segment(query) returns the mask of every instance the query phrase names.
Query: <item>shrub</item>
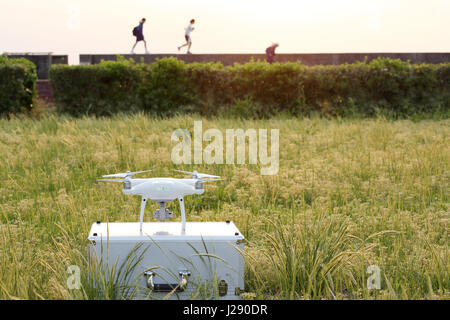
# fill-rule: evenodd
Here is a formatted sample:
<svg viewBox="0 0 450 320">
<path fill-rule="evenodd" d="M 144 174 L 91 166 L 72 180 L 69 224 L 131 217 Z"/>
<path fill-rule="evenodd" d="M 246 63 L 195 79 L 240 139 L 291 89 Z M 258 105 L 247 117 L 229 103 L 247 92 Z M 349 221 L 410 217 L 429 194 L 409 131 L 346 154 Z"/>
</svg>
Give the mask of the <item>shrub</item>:
<svg viewBox="0 0 450 320">
<path fill-rule="evenodd" d="M 269 117 L 269 115 L 265 109 L 264 106 L 259 103 L 254 101 L 255 100 L 251 97 L 248 96 L 242 99 L 236 99 L 233 104 L 221 112 L 225 114 L 225 115 L 230 116 L 235 118 L 248 119 L 256 119 Z"/>
<path fill-rule="evenodd" d="M 247 118 L 269 117 L 281 113 L 300 115 L 312 113 L 343 116 L 353 114 L 368 116 L 379 114 L 390 114 L 396 117 L 427 112 L 443 111 L 448 113 L 450 101 L 450 63 L 436 65 L 428 64 L 417 64 L 384 58 L 350 64 L 307 67 L 299 63 L 278 63 L 254 62 L 224 66 L 219 63 L 197 63 L 187 64 L 174 58 L 164 58 L 150 65 L 139 64 L 121 59 L 117 62 L 106 62 L 93 66 L 51 66 L 50 75 L 56 102 L 60 104 L 60 110 L 76 115 L 90 113 L 106 115 L 121 111 L 143 110 L 159 115 L 172 115 L 176 113 L 197 112 L 203 115 L 225 114 Z"/>
<path fill-rule="evenodd" d="M 140 110 L 141 106 L 138 94 L 138 90 L 141 86 L 142 78 L 142 69 L 131 60 L 120 59 L 117 62 L 103 61 L 99 65 L 81 66 L 53 65 L 50 69 L 49 74 L 50 82 L 53 90 L 54 98 L 60 112 L 67 113 L 76 116 L 87 114 L 94 114 L 100 116 L 106 116 L 121 112 L 132 112 Z"/>
<path fill-rule="evenodd" d="M 176 113 L 187 111 L 194 111 L 190 105 L 196 100 L 190 88 L 189 80 L 187 76 L 185 62 L 172 58 L 160 59 L 148 66 L 144 66 L 144 77 L 138 91 L 142 102 L 142 106 L 145 111 L 149 111 L 158 115 L 172 115 Z"/>
<path fill-rule="evenodd" d="M 220 63 L 200 63 L 197 62 L 186 65 L 186 73 L 189 80 L 189 87 L 191 91 L 195 96 L 195 102 L 198 112 L 203 115 L 216 115 L 221 112 L 220 107 L 224 105 L 228 105 L 233 102 L 232 94 L 229 81 L 230 77 L 230 69 L 225 67 Z"/>
<path fill-rule="evenodd" d="M 292 111 L 295 107 L 297 100 L 302 97 L 301 82 L 302 68 L 300 64 L 296 63 L 275 64 L 273 65 L 263 62 L 252 62 L 241 65 L 236 64 L 232 69 L 232 96 L 239 99 L 250 97 L 255 101 L 262 105 L 266 106 L 263 111 L 264 114 L 269 115 L 275 110 L 282 111 Z"/>
<path fill-rule="evenodd" d="M 5 55 L 0 55 L 0 114 L 1 116 L 18 113 L 25 111 L 30 111 L 33 107 L 33 100 L 36 96 L 36 79 L 37 81 L 36 67 L 33 63 L 23 58 L 14 59 L 10 59 Z"/>
</svg>

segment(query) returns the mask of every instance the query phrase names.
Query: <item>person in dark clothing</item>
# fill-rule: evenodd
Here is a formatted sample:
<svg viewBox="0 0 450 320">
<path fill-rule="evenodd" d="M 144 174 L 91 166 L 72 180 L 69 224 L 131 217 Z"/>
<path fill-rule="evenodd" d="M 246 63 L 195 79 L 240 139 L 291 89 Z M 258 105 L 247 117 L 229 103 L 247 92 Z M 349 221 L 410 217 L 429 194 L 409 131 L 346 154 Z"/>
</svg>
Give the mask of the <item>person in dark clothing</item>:
<svg viewBox="0 0 450 320">
<path fill-rule="evenodd" d="M 134 50 L 136 46 L 139 41 L 143 41 L 144 43 L 145 49 L 145 53 L 149 55 L 149 51 L 147 50 L 147 46 L 146 42 L 144 38 L 143 31 L 143 26 L 146 21 L 146 19 L 144 18 L 142 18 L 139 23 L 139 26 L 136 27 L 136 31 L 135 35 L 136 37 L 136 41 L 132 48 L 131 53 L 132 54 L 136 53 L 134 51 Z"/>
<path fill-rule="evenodd" d="M 273 43 L 272 46 L 268 47 L 266 50 L 266 61 L 270 63 L 271 65 L 274 61 L 275 63 L 275 54 L 276 56 L 275 50 L 279 45 L 279 43 Z"/>
</svg>

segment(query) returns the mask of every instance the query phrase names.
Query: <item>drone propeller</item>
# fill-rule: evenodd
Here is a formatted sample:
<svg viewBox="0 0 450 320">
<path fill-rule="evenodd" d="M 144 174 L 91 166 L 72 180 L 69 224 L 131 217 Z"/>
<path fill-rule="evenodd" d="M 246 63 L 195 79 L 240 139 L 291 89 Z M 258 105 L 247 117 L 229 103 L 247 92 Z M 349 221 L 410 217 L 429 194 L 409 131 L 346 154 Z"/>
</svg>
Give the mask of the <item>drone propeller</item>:
<svg viewBox="0 0 450 320">
<path fill-rule="evenodd" d="M 124 173 L 120 173 L 107 175 L 103 175 L 104 178 L 108 178 L 112 177 L 123 178 L 130 177 L 136 174 L 147 172 L 153 171 L 151 170 L 143 170 L 145 171 L 140 171 L 132 172 L 128 171 Z"/>
<path fill-rule="evenodd" d="M 175 171 L 183 173 L 190 174 L 191 175 L 193 179 L 214 178 L 219 178 L 218 180 L 222 180 L 224 179 L 220 179 L 220 176 L 211 175 L 209 174 L 199 173 L 196 171 L 191 172 L 179 170 L 173 170 Z M 212 181 L 214 180 L 210 180 L 208 181 Z"/>
<path fill-rule="evenodd" d="M 97 181 L 108 182 L 123 182 L 126 180 L 122 179 L 97 179 Z"/>
</svg>

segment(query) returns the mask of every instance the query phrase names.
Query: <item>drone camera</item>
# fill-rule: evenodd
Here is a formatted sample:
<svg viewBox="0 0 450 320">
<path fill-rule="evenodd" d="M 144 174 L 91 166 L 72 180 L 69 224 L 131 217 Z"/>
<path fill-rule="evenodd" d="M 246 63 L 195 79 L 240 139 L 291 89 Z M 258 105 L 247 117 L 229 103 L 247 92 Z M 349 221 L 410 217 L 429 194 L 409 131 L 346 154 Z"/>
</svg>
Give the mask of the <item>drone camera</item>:
<svg viewBox="0 0 450 320">
<path fill-rule="evenodd" d="M 166 209 L 162 212 L 160 211 L 162 210 L 156 210 L 153 214 L 155 219 L 160 221 L 164 221 L 169 219 L 173 217 L 174 213 Z"/>
<path fill-rule="evenodd" d="M 174 213 L 170 211 L 165 208 L 166 204 L 165 202 L 160 202 L 160 208 L 153 213 L 155 219 L 160 221 L 164 221 L 169 219 L 173 217 Z"/>
</svg>

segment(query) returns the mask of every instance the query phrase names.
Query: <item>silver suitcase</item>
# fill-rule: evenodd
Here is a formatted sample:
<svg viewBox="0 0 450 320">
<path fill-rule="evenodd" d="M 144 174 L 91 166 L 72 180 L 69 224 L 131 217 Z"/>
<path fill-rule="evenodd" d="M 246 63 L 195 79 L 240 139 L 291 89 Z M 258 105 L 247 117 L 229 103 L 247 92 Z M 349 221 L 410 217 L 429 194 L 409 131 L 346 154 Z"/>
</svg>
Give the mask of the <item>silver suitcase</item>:
<svg viewBox="0 0 450 320">
<path fill-rule="evenodd" d="M 244 260 L 242 254 L 244 250 L 244 238 L 233 222 L 186 222 L 186 231 L 182 233 L 182 226 L 180 222 L 144 222 L 141 234 L 139 223 L 130 222 L 122 223 L 93 223 L 88 238 L 91 261 L 96 262 L 97 268 L 112 276 L 118 287 L 128 289 L 127 294 L 136 299 L 237 299 L 244 288 Z"/>
</svg>

